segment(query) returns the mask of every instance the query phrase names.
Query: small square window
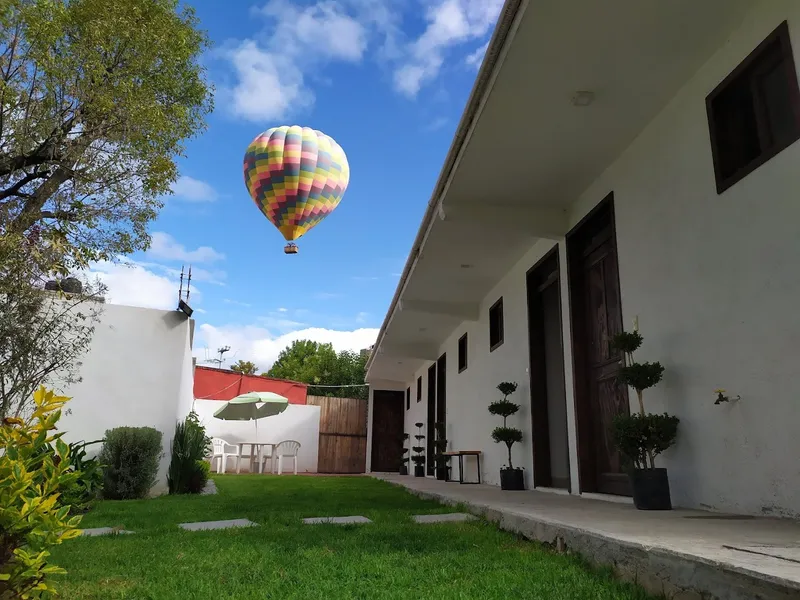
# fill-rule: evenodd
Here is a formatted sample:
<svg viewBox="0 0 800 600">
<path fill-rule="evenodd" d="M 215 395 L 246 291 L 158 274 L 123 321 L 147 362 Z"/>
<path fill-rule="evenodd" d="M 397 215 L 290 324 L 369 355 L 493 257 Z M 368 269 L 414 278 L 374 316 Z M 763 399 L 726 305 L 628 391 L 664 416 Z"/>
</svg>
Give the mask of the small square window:
<svg viewBox="0 0 800 600">
<path fill-rule="evenodd" d="M 504 338 L 503 302 L 502 296 L 489 310 L 489 333 L 490 351 L 494 350 L 503 344 Z"/>
<path fill-rule="evenodd" d="M 800 94 L 787 22 L 783 23 L 755 49 L 748 57 L 710 93 L 706 100 L 713 160 L 718 194 L 722 193 L 800 138 Z"/>
<path fill-rule="evenodd" d="M 466 332 L 458 341 L 458 372 L 460 373 L 467 369 L 468 363 L 468 336 Z"/>
<path fill-rule="evenodd" d="M 411 389 L 409 386 L 406 391 L 406 410 L 410 409 Z"/>
<path fill-rule="evenodd" d="M 420 402 L 422 398 L 422 379 L 420 375 L 417 380 L 417 402 Z"/>
</svg>

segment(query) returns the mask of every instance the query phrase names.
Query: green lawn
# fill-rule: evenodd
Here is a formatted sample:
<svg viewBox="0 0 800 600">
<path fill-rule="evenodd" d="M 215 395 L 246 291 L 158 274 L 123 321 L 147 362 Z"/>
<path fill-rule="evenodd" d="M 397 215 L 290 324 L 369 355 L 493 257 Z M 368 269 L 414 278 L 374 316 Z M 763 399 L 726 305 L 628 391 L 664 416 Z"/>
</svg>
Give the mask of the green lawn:
<svg viewBox="0 0 800 600">
<path fill-rule="evenodd" d="M 557 555 L 482 522 L 417 526 L 408 518 L 413 514 L 452 512 L 450 508 L 416 498 L 400 489 L 369 478 L 279 477 L 275 476 L 216 476 L 219 492 L 217 496 L 167 497 L 143 501 L 104 501 L 84 518 L 84 527 L 121 526 L 137 532 L 133 535 L 70 540 L 54 550 L 53 560 L 67 569 L 69 574 L 58 578 L 57 585 L 63 599 L 243 600 L 256 599 L 340 600 L 345 599 L 566 599 L 648 599 L 640 589 L 614 580 L 608 574 L 588 570 L 575 558 Z M 185 532 L 177 527 L 177 523 L 247 517 L 260 527 L 227 531 Z M 374 524 L 347 526 L 300 524 L 302 517 L 364 515 L 373 520 Z"/>
</svg>

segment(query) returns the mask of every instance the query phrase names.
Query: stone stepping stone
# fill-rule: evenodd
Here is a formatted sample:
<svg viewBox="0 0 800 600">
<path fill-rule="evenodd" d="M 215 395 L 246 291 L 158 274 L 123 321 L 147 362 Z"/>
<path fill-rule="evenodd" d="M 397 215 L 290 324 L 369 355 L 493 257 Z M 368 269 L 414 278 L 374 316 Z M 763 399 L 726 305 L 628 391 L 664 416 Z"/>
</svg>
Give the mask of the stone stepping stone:
<svg viewBox="0 0 800 600">
<path fill-rule="evenodd" d="M 228 529 L 232 528 L 249 527 L 257 526 L 257 524 L 247 519 L 234 519 L 232 520 L 224 520 L 203 522 L 187 523 L 183 523 L 178 526 L 183 529 L 189 531 L 214 530 Z"/>
<path fill-rule="evenodd" d="M 350 524 L 357 524 L 372 523 L 371 519 L 361 516 L 349 516 L 345 517 L 331 517 L 309 518 L 303 518 L 303 524 L 335 524 L 339 525 Z"/>
<path fill-rule="evenodd" d="M 436 523 L 455 522 L 461 522 L 472 521 L 476 519 L 473 515 L 462 513 L 449 513 L 445 514 L 415 515 L 411 518 L 417 523 L 422 524 Z"/>
<path fill-rule="evenodd" d="M 101 527 L 97 528 L 93 528 L 83 529 L 80 536 L 93 537 L 106 535 L 127 534 L 131 534 L 135 532 L 109 527 Z"/>
</svg>

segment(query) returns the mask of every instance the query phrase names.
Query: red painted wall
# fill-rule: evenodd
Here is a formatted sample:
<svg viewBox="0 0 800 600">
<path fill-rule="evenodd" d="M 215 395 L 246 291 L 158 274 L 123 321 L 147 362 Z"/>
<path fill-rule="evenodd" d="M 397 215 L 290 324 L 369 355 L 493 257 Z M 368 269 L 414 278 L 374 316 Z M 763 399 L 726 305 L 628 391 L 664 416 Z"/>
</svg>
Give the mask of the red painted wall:
<svg viewBox="0 0 800 600">
<path fill-rule="evenodd" d="M 244 375 L 228 370 L 197 366 L 194 375 L 194 398 L 199 399 L 209 399 L 225 401 L 230 400 L 241 394 L 253 391 L 273 392 L 288 398 L 290 404 L 307 404 L 307 384 L 285 380 L 269 378 L 256 375 Z"/>
</svg>

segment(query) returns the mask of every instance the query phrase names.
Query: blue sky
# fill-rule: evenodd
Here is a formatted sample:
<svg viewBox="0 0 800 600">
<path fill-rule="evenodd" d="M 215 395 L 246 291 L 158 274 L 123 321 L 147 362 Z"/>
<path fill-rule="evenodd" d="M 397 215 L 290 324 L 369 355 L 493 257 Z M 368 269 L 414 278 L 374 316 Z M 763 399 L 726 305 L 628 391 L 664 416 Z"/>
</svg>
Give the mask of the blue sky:
<svg viewBox="0 0 800 600">
<path fill-rule="evenodd" d="M 188 143 L 185 157 L 179 160 L 181 176 L 157 221 L 151 227 L 153 242 L 150 251 L 121 259 L 128 264 L 99 264 L 96 271 L 109 287 L 109 302 L 160 308 L 174 308 L 181 265 L 193 265 L 192 305 L 197 311 L 196 355 L 202 360 L 219 345 L 231 345 L 233 359 L 251 359 L 266 370 L 280 350 L 294 339 L 309 338 L 333 343 L 338 349 L 366 347 L 373 342 L 390 301 L 503 2 L 499 0 L 350 0 L 231 2 L 196 0 L 193 4 L 214 45 L 202 59 L 216 90 L 216 105 L 205 133 Z M 242 158 L 247 145 L 261 131 L 281 124 L 310 126 L 331 136 L 346 150 L 351 170 L 350 185 L 336 211 L 297 242 L 301 251 L 293 257 L 283 254 L 284 239 L 254 205 L 243 183 Z"/>
</svg>

